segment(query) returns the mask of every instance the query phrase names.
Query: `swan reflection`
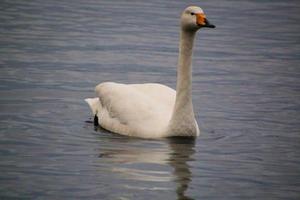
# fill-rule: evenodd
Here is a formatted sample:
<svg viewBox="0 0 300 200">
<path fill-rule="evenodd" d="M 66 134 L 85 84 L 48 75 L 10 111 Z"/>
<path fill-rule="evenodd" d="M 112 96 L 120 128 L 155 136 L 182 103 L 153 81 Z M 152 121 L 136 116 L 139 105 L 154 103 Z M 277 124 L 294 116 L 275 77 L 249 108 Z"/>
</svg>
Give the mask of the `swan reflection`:
<svg viewBox="0 0 300 200">
<path fill-rule="evenodd" d="M 159 142 L 155 141 L 150 145 L 151 147 L 140 145 L 141 139 L 136 144 L 134 140 L 128 140 L 128 144 L 122 140 L 123 146 L 117 145 L 118 149 L 105 150 L 98 156 L 100 157 L 114 163 L 113 167 L 108 170 L 114 174 L 117 174 L 118 178 L 128 180 L 136 181 L 136 183 L 143 182 L 152 182 L 151 187 L 147 186 L 142 186 L 139 184 L 132 184 L 126 185 L 123 187 L 139 190 L 160 190 L 168 191 L 173 190 L 168 183 L 175 183 L 176 187 L 175 191 L 178 200 L 189 199 L 193 199 L 185 195 L 192 178 L 192 173 L 188 162 L 193 160 L 195 140 L 190 138 L 170 138 Z"/>
<path fill-rule="evenodd" d="M 173 152 L 170 156 L 169 163 L 174 169 L 173 176 L 174 174 L 175 180 L 174 180 L 177 184 L 176 191 L 178 199 L 183 200 L 192 200 L 192 198 L 188 197 L 185 193 L 188 188 L 192 178 L 192 174 L 188 162 L 189 161 L 193 160 L 192 156 L 195 152 L 194 148 L 195 144 L 195 139 L 185 138 L 170 138 L 169 141 L 170 151 Z"/>
</svg>

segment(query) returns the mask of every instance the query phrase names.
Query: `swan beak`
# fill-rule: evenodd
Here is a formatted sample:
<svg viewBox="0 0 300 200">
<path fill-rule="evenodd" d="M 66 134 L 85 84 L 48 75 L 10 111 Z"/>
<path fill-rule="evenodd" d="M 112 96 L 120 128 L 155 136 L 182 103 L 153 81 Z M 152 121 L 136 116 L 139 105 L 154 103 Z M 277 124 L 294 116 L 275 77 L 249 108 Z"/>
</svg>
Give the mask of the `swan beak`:
<svg viewBox="0 0 300 200">
<path fill-rule="evenodd" d="M 215 25 L 211 24 L 207 19 L 204 13 L 197 13 L 196 16 L 197 25 L 203 27 L 211 28 L 215 28 Z"/>
</svg>

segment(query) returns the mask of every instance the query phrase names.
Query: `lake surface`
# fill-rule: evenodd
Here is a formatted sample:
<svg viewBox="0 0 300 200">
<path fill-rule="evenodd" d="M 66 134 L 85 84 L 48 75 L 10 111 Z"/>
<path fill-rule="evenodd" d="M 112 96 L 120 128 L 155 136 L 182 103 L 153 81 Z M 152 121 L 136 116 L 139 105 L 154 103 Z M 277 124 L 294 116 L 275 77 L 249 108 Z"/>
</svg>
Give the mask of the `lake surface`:
<svg viewBox="0 0 300 200">
<path fill-rule="evenodd" d="M 28 1 L 2 0 L 0 6 L 0 199 L 179 199 L 296 199 L 300 199 L 300 21 L 300 5 L 298 0 L 276 1 L 255 1 L 213 0 L 197 2 L 147 0 L 143 1 L 57 0 L 32 0 Z M 178 22 L 181 11 L 190 4 L 202 6 L 209 20 L 218 28 L 199 30 L 193 60 L 193 103 L 201 134 L 196 140 L 180 139 L 145 140 L 120 136 L 95 127 L 86 121 L 90 119 L 91 113 L 83 98 L 94 96 L 94 86 L 100 82 L 111 81 L 130 83 L 159 82 L 175 88 L 179 30 Z"/>
</svg>

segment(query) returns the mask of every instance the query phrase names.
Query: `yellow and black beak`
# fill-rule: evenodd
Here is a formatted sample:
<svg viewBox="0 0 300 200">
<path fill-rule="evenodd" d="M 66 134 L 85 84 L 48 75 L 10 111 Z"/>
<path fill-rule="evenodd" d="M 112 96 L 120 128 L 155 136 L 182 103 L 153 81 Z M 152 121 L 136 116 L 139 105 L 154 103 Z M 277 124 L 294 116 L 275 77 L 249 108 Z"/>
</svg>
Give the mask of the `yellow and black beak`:
<svg viewBox="0 0 300 200">
<path fill-rule="evenodd" d="M 194 15 L 196 15 L 196 17 L 197 25 L 203 27 L 211 28 L 215 28 L 215 25 L 211 24 L 207 19 L 204 13 L 199 13 Z"/>
</svg>

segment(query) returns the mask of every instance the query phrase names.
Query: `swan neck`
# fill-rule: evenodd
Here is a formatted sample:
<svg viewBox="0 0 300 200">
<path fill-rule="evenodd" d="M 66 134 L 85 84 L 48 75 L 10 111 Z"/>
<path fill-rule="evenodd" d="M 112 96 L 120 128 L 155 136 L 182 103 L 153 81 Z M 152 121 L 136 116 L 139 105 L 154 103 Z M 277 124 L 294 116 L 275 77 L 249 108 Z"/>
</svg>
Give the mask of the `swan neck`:
<svg viewBox="0 0 300 200">
<path fill-rule="evenodd" d="M 174 108 L 171 120 L 169 126 L 169 134 L 174 135 L 196 134 L 194 133 L 197 132 L 196 127 L 192 102 L 192 57 L 193 47 L 195 36 L 195 32 L 191 32 L 183 30 L 181 30 L 180 38 L 178 63 L 177 70 L 177 78 L 176 95 L 176 99 Z"/>
<path fill-rule="evenodd" d="M 189 32 L 182 30 L 184 31 L 181 31 L 180 39 L 179 54 L 177 70 L 177 84 L 176 88 L 177 94 L 183 94 L 181 93 L 187 94 L 183 96 L 189 100 L 191 96 L 192 76 L 192 63 L 193 45 L 195 36 L 195 32 Z M 179 97 L 179 95 L 176 96 Z"/>
</svg>

